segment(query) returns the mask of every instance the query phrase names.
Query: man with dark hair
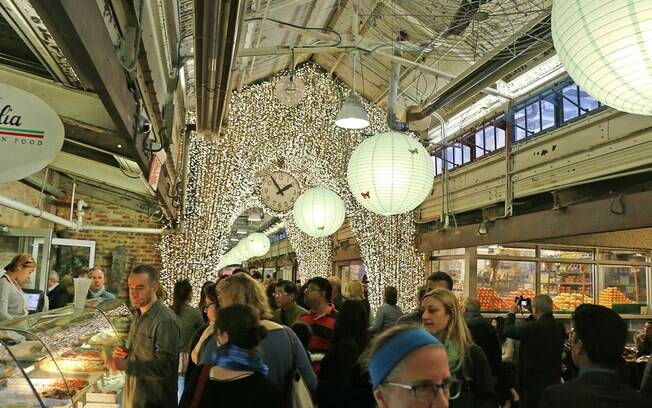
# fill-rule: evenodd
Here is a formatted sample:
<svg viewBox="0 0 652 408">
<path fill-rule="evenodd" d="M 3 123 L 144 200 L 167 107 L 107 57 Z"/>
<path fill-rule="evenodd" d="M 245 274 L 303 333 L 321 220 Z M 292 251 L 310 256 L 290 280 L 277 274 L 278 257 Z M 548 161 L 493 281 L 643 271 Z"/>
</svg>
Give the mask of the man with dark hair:
<svg viewBox="0 0 652 408">
<path fill-rule="evenodd" d="M 583 304 L 577 307 L 573 315 L 574 328 L 571 334 L 571 353 L 573 362 L 580 368 L 579 377 L 561 385 L 549 387 L 543 392 L 539 408 L 573 407 L 578 408 L 640 408 L 652 406 L 652 402 L 628 387 L 620 381 L 614 369 L 621 359 L 627 336 L 627 325 L 619 315 L 607 307 L 591 304 Z"/>
<path fill-rule="evenodd" d="M 481 313 L 481 306 L 479 300 L 469 297 L 464 300 L 464 318 L 471 333 L 473 341 L 476 344 L 483 350 L 485 354 L 495 380 L 497 382 L 501 367 L 502 351 L 498 340 L 498 336 L 495 329 L 488 320 L 483 317 Z"/>
<path fill-rule="evenodd" d="M 178 353 L 180 342 L 180 331 L 173 312 L 158 299 L 157 292 L 160 286 L 158 271 L 150 265 L 139 265 L 131 271 L 128 277 L 128 287 L 130 302 L 136 311 L 131 323 L 126 349 L 122 347 L 116 348 L 112 357 L 107 359 L 107 365 L 112 369 L 126 372 L 122 407 L 145 408 L 151 407 L 170 408 L 177 408 L 177 383 Z"/>
<path fill-rule="evenodd" d="M 542 294 L 535 297 L 532 301 L 531 309 L 532 315 L 527 321 L 519 325 L 515 325 L 515 315 L 519 310 L 519 306 L 515 303 L 505 321 L 504 336 L 520 341 L 519 356 L 516 367 L 516 382 L 522 408 L 537 408 L 542 391 L 549 386 L 559 384 L 561 380 L 561 362 L 563 345 L 566 337 L 565 326 L 553 317 L 553 303 L 551 298 L 547 295 Z"/>
<path fill-rule="evenodd" d="M 453 291 L 453 281 L 451 277 L 446 273 L 442 271 L 438 271 L 431 274 L 428 278 L 426 284 L 428 291 L 430 291 L 436 288 L 444 288 Z"/>
<path fill-rule="evenodd" d="M 336 320 L 337 313 L 333 304 L 329 303 L 332 289 L 330 282 L 326 278 L 320 277 L 314 277 L 307 282 L 305 291 L 305 299 L 310 309 L 308 313 L 296 319 L 306 323 L 310 326 L 313 333 L 309 343 L 309 351 L 312 353 L 325 353 L 332 347 L 332 338 Z"/>
<path fill-rule="evenodd" d="M 297 287 L 292 281 L 282 280 L 276 283 L 274 298 L 279 308 L 274 311 L 272 320 L 280 324 L 291 326 L 296 321 L 299 316 L 305 315 L 308 311 L 296 304 Z"/>
<path fill-rule="evenodd" d="M 418 287 L 416 294 L 416 308 L 411 312 L 405 314 L 399 318 L 396 324 L 415 324 L 420 325 L 422 322 L 422 318 L 423 310 L 421 306 L 422 301 L 427 291 L 427 287 L 425 285 Z"/>
</svg>

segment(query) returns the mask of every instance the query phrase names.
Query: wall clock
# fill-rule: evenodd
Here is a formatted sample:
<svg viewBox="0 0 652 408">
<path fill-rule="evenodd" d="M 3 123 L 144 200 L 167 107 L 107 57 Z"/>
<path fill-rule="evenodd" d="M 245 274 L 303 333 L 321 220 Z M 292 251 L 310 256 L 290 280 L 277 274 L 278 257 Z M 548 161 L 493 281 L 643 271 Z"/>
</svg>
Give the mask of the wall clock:
<svg viewBox="0 0 652 408">
<path fill-rule="evenodd" d="M 299 183 L 295 177 L 289 173 L 282 171 L 273 171 L 266 175 L 262 182 L 261 191 L 261 197 L 264 203 L 271 209 L 277 212 L 285 212 L 290 211 L 301 192 Z"/>
</svg>

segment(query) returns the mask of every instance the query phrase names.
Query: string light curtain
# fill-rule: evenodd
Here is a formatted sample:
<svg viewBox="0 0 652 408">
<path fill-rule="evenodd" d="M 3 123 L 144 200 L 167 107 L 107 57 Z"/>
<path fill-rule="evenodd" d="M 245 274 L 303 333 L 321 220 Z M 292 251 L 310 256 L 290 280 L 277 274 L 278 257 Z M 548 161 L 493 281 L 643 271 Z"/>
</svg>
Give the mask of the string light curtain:
<svg viewBox="0 0 652 408">
<path fill-rule="evenodd" d="M 573 80 L 593 97 L 603 103 L 618 110 L 635 114 L 652 115 L 652 0 L 554 0 L 552 10 L 552 32 L 554 44 L 558 57 Z"/>
<path fill-rule="evenodd" d="M 387 217 L 376 215 L 361 207 L 350 193 L 346 181 L 347 164 L 353 150 L 368 136 L 359 131 L 342 130 L 333 126 L 343 98 L 350 92 L 343 84 L 313 65 L 307 64 L 297 69 L 296 74 L 305 84 L 305 97 L 294 107 L 283 105 L 274 97 L 274 88 L 282 73 L 268 81 L 253 85 L 232 96 L 227 130 L 215 140 L 196 135 L 193 139 L 191 149 L 189 192 L 178 233 L 163 237 L 161 245 L 166 285 L 171 287 L 177 279 L 189 278 L 196 289 L 207 279 L 214 279 L 221 256 L 226 252 L 232 224 L 244 210 L 255 207 L 264 207 L 260 198 L 261 171 L 282 169 L 298 177 L 303 186 L 324 186 L 343 198 L 352 231 L 358 240 L 370 283 L 370 302 L 374 308 L 381 306 L 383 288 L 388 285 L 396 286 L 399 291 L 399 305 L 408 309 L 413 307 L 415 289 L 423 283 L 423 260 L 417 253 L 414 244 L 416 233 L 413 212 Z M 289 239 L 296 252 L 301 278 L 317 275 L 324 276 L 331 274 L 331 240 L 326 238 L 316 241 L 294 226 L 291 214 L 279 214 L 267 209 L 268 213 L 286 221 Z M 365 131 L 373 133 L 388 131 L 384 112 L 363 101 L 372 126 Z"/>
</svg>

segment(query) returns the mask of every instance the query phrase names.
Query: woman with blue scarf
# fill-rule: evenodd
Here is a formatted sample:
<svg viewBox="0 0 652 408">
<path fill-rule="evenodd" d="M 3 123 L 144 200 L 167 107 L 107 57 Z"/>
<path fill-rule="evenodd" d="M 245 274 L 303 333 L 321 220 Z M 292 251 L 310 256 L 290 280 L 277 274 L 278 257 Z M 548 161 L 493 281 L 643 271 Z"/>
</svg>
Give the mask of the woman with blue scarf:
<svg viewBox="0 0 652 408">
<path fill-rule="evenodd" d="M 215 330 L 215 336 L 219 345 L 213 359 L 213 364 L 202 364 L 193 373 L 187 385 L 179 405 L 181 408 L 226 407 L 252 408 L 257 407 L 282 408 L 282 399 L 280 390 L 267 379 L 268 368 L 263 362 L 262 356 L 257 347 L 266 334 L 266 329 L 259 324 L 257 316 L 250 306 L 242 304 L 233 304 L 219 310 Z"/>
</svg>

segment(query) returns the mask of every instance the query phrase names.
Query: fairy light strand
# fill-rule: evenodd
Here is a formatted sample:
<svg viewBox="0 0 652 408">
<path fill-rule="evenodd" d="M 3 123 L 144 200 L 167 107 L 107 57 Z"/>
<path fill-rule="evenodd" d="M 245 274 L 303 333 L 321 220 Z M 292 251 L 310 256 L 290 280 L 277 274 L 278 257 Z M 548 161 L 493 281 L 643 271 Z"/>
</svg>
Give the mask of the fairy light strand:
<svg viewBox="0 0 652 408">
<path fill-rule="evenodd" d="M 358 131 L 348 131 L 334 127 L 334 121 L 343 99 L 351 90 L 315 65 L 307 64 L 297 69 L 296 76 L 305 83 L 305 95 L 299 104 L 293 107 L 284 106 L 274 96 L 275 85 L 285 73 L 281 73 L 270 80 L 250 86 L 231 98 L 228 126 L 222 136 L 192 134 L 190 138 L 190 168 L 186 202 L 176 233 L 161 238 L 164 284 L 170 293 L 174 282 L 187 277 L 196 289 L 206 280 L 216 278 L 216 267 L 228 247 L 232 224 L 243 211 L 253 207 L 263 207 L 267 213 L 285 220 L 289 238 L 297 256 L 300 279 L 331 274 L 332 252 L 330 238 L 317 239 L 307 236 L 295 226 L 289 213 L 277 213 L 265 207 L 260 198 L 261 172 L 281 169 L 298 176 L 303 188 L 322 185 L 337 193 L 344 201 L 350 226 L 359 243 L 369 280 L 371 306 L 375 309 L 381 305 L 383 289 L 389 285 L 397 287 L 399 294 L 399 305 L 404 308 L 412 308 L 416 288 L 423 283 L 423 260 L 415 248 L 416 227 L 413 213 L 387 217 L 374 214 L 361 207 L 350 193 L 346 181 L 346 170 L 349 157 L 357 145 L 369 135 Z M 371 121 L 370 134 L 387 130 L 384 112 L 363 100 Z M 279 167 L 278 159 L 284 163 Z"/>
</svg>

